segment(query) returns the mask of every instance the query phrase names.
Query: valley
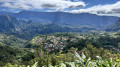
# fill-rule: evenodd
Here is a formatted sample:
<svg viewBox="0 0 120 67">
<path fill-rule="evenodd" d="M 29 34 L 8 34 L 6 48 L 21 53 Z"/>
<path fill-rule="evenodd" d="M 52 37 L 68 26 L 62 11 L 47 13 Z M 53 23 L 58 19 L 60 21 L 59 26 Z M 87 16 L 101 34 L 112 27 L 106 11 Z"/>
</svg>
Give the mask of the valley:
<svg viewBox="0 0 120 67">
<path fill-rule="evenodd" d="M 10 65 L 13 67 L 22 65 L 24 67 L 30 65 L 30 66 L 38 64 L 36 65 L 39 67 L 43 67 L 43 66 L 47 67 L 52 66 L 59 66 L 60 64 L 67 65 L 70 67 L 72 67 L 70 64 L 76 65 L 78 59 L 80 55 L 85 56 L 85 57 L 81 57 L 85 60 L 80 63 L 80 61 L 78 65 L 82 65 L 80 66 L 82 67 L 86 64 L 81 64 L 84 63 L 88 63 L 85 61 L 89 60 L 91 64 L 91 65 L 95 65 L 91 63 L 96 63 L 96 64 L 97 65 L 99 58 L 95 56 L 98 56 L 104 59 L 101 61 L 105 62 L 102 64 L 107 64 L 107 58 L 109 61 L 109 58 L 113 58 L 113 61 L 111 61 L 111 63 L 113 62 L 118 63 L 118 67 L 120 66 L 119 62 L 120 58 L 120 31 L 119 25 L 120 25 L 119 17 L 109 16 L 101 16 L 93 14 L 85 13 L 80 14 L 76 14 L 61 12 L 42 12 L 26 11 L 22 11 L 18 13 L 6 12 L 0 12 L 0 66 L 5 67 L 3 66 L 9 67 Z M 81 59 L 78 60 L 81 61 Z"/>
</svg>

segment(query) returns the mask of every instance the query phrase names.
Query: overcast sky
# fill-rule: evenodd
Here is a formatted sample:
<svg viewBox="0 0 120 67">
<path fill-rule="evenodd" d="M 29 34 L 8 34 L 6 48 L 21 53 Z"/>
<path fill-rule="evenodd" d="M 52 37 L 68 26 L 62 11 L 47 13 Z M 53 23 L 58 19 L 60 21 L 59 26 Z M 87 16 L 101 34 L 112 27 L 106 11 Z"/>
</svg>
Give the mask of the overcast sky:
<svg viewBox="0 0 120 67">
<path fill-rule="evenodd" d="M 0 11 L 4 11 L 17 12 L 24 10 L 39 11 L 47 11 L 51 12 L 58 11 L 68 12 L 75 13 L 88 13 L 99 14 L 103 15 L 107 14 L 118 15 L 120 14 L 120 0 L 0 0 Z"/>
</svg>

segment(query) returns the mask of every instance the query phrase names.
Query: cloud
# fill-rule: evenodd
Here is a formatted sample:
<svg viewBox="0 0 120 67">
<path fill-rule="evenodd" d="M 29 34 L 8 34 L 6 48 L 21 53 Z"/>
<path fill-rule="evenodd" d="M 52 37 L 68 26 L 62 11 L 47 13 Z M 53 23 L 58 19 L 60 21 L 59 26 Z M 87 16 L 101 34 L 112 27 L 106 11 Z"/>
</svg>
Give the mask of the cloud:
<svg viewBox="0 0 120 67">
<path fill-rule="evenodd" d="M 101 5 L 94 6 L 89 8 L 83 9 L 75 10 L 69 11 L 72 13 L 87 13 L 100 14 L 107 14 L 120 13 L 120 1 L 117 2 L 113 4 Z"/>
<path fill-rule="evenodd" d="M 82 1 L 73 2 L 69 0 L 0 0 L 0 4 L 1 2 L 0 7 L 5 7 L 15 9 L 27 9 L 25 10 L 34 9 L 44 9 L 45 8 L 59 10 L 63 10 L 69 8 L 73 8 L 84 7 L 85 5 L 86 4 Z"/>
</svg>

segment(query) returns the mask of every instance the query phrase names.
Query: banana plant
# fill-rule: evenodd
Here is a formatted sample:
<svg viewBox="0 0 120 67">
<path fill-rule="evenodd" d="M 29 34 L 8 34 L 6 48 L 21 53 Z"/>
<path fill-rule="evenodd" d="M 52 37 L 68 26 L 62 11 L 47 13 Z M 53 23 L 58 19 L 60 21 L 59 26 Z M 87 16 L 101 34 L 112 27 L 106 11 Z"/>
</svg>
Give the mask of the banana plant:
<svg viewBox="0 0 120 67">
<path fill-rule="evenodd" d="M 112 58 L 111 58 L 107 60 L 108 66 L 109 67 L 117 67 L 118 64 L 113 62 Z"/>
<path fill-rule="evenodd" d="M 83 66 L 84 67 L 89 67 L 89 65 L 91 62 L 91 58 L 89 56 L 88 60 L 83 52 L 81 57 L 76 51 L 75 56 L 77 59 L 78 59 L 76 63 Z"/>
<path fill-rule="evenodd" d="M 77 59 L 76 62 L 67 62 L 65 63 L 71 66 L 69 67 L 90 67 L 91 59 L 89 56 L 88 60 L 83 52 L 81 57 L 76 51 L 74 55 Z"/>
<path fill-rule="evenodd" d="M 106 61 L 104 61 L 101 57 L 97 56 L 97 61 L 96 62 L 98 67 L 117 67 L 117 63 L 115 63 L 113 62 L 112 58 L 111 58 Z"/>
</svg>

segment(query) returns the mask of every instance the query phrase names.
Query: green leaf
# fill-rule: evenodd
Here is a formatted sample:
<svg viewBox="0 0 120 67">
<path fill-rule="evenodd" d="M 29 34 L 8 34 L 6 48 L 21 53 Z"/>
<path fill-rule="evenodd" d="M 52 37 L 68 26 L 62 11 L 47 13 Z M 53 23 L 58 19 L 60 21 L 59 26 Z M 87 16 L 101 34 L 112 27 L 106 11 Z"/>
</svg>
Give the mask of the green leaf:
<svg viewBox="0 0 120 67">
<path fill-rule="evenodd" d="M 112 58 L 110 59 L 108 59 L 108 63 L 109 67 L 112 67 Z"/>
<path fill-rule="evenodd" d="M 37 67 L 38 63 L 37 61 L 32 67 Z"/>
</svg>

